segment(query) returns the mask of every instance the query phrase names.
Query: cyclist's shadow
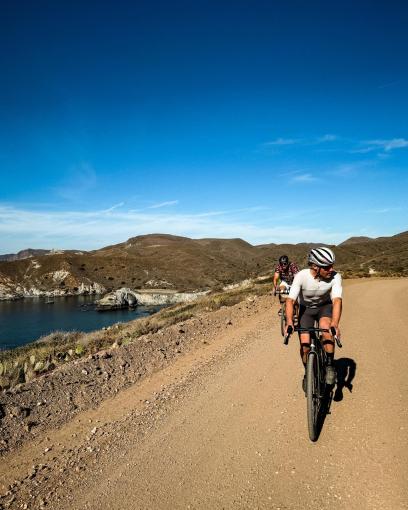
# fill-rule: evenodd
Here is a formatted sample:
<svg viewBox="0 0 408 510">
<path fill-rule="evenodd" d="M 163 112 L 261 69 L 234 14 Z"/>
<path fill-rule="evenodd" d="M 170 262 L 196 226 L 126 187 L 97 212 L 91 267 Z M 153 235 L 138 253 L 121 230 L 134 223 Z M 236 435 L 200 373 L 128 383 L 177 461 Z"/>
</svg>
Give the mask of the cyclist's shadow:
<svg viewBox="0 0 408 510">
<path fill-rule="evenodd" d="M 319 412 L 318 425 L 318 436 L 320 435 L 327 415 L 331 413 L 331 405 L 332 401 L 339 402 L 343 399 L 343 388 L 346 387 L 351 394 L 353 387 L 352 382 L 355 376 L 356 370 L 356 364 L 354 360 L 349 358 L 341 358 L 334 361 L 337 374 L 337 387 L 333 396 L 333 386 L 326 387 L 326 394 L 322 401 L 322 406 Z"/>
<path fill-rule="evenodd" d="M 343 388 L 346 387 L 352 394 L 353 386 L 352 382 L 355 376 L 356 370 L 356 364 L 354 360 L 349 358 L 341 358 L 335 361 L 335 366 L 337 373 L 337 385 L 335 393 L 333 399 L 336 402 L 340 402 L 343 398 Z"/>
</svg>

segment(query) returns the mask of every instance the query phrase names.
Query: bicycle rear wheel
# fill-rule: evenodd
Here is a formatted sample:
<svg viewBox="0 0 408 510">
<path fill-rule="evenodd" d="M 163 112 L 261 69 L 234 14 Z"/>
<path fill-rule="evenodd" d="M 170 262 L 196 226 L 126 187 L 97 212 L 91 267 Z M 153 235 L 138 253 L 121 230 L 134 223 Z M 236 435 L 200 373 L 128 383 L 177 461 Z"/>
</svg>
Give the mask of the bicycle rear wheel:
<svg viewBox="0 0 408 510">
<path fill-rule="evenodd" d="M 316 441 L 317 437 L 318 416 L 319 412 L 318 379 L 319 376 L 318 371 L 319 369 L 318 364 L 317 353 L 311 352 L 308 356 L 307 360 L 306 373 L 307 389 L 306 387 L 307 407 L 307 414 L 308 430 L 311 441 Z"/>
<path fill-rule="evenodd" d="M 281 333 L 283 337 L 284 335 L 284 330 L 286 326 L 286 300 L 282 305 L 281 322 Z"/>
</svg>

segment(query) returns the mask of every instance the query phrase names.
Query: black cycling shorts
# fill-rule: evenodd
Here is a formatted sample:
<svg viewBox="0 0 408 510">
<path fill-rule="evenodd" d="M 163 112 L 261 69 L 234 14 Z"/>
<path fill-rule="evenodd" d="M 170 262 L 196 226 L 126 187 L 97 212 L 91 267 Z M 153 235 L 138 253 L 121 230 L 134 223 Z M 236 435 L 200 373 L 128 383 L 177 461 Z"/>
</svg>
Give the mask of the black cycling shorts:
<svg viewBox="0 0 408 510">
<path fill-rule="evenodd" d="M 333 305 L 331 301 L 316 308 L 311 308 L 301 305 L 300 304 L 299 311 L 299 326 L 302 328 L 310 328 L 314 327 L 315 319 L 319 322 L 322 317 L 332 318 L 332 313 Z"/>
</svg>

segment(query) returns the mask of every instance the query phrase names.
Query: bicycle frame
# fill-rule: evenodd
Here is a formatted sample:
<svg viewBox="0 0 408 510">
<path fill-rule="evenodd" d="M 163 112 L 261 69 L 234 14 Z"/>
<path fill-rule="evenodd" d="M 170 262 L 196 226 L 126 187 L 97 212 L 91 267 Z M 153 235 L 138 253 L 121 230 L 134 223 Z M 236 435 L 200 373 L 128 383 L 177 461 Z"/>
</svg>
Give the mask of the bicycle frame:
<svg viewBox="0 0 408 510">
<path fill-rule="evenodd" d="M 309 351 L 307 355 L 307 362 L 309 362 L 309 358 L 311 354 L 316 354 L 317 372 L 320 375 L 317 379 L 317 393 L 316 397 L 319 399 L 322 399 L 324 395 L 325 385 L 325 373 L 324 368 L 326 364 L 326 352 L 323 347 L 321 337 L 316 334 L 316 329 L 311 330 L 313 331 L 309 331 L 310 337 L 310 347 Z"/>
<path fill-rule="evenodd" d="M 310 348 L 307 355 L 308 361 L 311 354 L 316 354 L 316 359 L 319 376 L 318 380 L 318 391 L 317 398 L 322 399 L 324 395 L 325 384 L 324 379 L 324 370 L 326 358 L 326 352 L 323 346 L 321 339 L 317 334 L 322 332 L 331 333 L 335 340 L 339 348 L 343 347 L 340 341 L 336 334 L 335 328 L 331 327 L 330 330 L 316 327 L 312 328 L 304 328 L 296 327 L 293 329 L 290 325 L 288 328 L 287 334 L 284 339 L 284 344 L 287 345 L 289 338 L 293 331 L 300 333 L 308 333 L 310 337 Z"/>
</svg>

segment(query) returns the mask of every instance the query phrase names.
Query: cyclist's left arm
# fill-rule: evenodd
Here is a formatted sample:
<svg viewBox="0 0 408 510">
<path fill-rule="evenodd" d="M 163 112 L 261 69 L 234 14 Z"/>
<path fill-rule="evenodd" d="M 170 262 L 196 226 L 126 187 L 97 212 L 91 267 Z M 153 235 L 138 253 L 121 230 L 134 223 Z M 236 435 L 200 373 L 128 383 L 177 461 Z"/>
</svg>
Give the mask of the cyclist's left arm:
<svg viewBox="0 0 408 510">
<path fill-rule="evenodd" d="M 296 300 L 297 299 L 301 289 L 301 279 L 300 275 L 296 275 L 290 289 L 289 295 L 286 304 L 286 313 L 287 325 L 293 325 L 293 307 Z M 286 328 L 285 333 L 286 335 Z"/>
<path fill-rule="evenodd" d="M 334 281 L 331 294 L 332 296 L 333 306 L 331 326 L 336 329 L 336 333 L 339 338 L 341 337 L 341 333 L 338 327 L 342 311 L 342 280 L 340 274 L 337 273 L 334 278 Z"/>
<path fill-rule="evenodd" d="M 279 266 L 275 268 L 274 279 L 274 280 L 273 284 L 275 288 L 277 287 L 277 283 L 279 278 L 280 278 L 280 275 Z"/>
</svg>

